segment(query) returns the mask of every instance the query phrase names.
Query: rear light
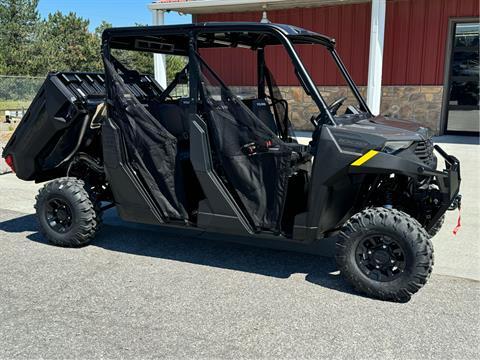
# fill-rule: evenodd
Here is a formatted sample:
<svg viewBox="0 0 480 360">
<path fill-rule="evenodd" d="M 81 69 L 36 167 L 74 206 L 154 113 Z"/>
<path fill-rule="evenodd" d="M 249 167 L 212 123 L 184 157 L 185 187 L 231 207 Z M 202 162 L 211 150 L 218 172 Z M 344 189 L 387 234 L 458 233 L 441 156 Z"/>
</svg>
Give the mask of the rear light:
<svg viewBox="0 0 480 360">
<path fill-rule="evenodd" d="M 6 164 L 10 167 L 13 172 L 15 172 L 13 157 L 11 154 L 8 154 L 5 158 L 5 160 Z"/>
</svg>

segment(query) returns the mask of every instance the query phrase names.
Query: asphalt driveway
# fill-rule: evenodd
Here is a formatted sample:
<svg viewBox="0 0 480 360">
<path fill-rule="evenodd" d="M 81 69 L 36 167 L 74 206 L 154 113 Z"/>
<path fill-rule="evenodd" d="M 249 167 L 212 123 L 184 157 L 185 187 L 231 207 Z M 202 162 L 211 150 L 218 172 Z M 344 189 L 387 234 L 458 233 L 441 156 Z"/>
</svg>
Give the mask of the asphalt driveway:
<svg viewBox="0 0 480 360">
<path fill-rule="evenodd" d="M 214 240 L 207 234 L 186 231 L 176 232 L 121 222 L 112 212 L 106 216 L 106 224 L 92 245 L 79 249 L 65 249 L 48 245 L 38 232 L 32 210 L 33 198 L 37 185 L 20 182 L 11 175 L 0 175 L 0 346 L 0 358 L 258 358 L 329 358 L 388 359 L 409 358 L 476 359 L 480 357 L 479 341 L 480 301 L 478 238 L 478 168 L 478 146 L 470 144 L 444 144 L 445 148 L 453 146 L 463 162 L 464 225 L 456 239 L 450 234 L 457 214 L 449 214 L 445 228 L 435 240 L 436 262 L 434 274 L 428 284 L 407 304 L 389 303 L 366 298 L 353 291 L 337 273 L 332 259 L 311 255 L 260 248 Z"/>
</svg>

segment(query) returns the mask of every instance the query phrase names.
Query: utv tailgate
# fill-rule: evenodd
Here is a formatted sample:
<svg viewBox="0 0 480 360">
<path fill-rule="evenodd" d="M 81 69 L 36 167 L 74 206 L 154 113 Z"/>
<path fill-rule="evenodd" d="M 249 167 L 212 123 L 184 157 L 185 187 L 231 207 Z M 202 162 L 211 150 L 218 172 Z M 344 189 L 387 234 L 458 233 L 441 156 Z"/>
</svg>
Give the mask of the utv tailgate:
<svg viewBox="0 0 480 360">
<path fill-rule="evenodd" d="M 103 73 L 84 73 L 58 72 L 49 74 L 2 153 L 3 158 L 9 156 L 17 176 L 24 180 L 42 180 L 47 173 L 62 165 L 76 150 L 88 125 L 92 119 L 99 105 L 105 101 L 105 78 Z M 130 87 L 134 93 L 140 97 L 148 95 L 137 85 L 131 83 Z M 152 89 L 152 80 L 149 76 L 141 75 L 137 73 L 135 77 L 139 78 L 141 82 L 149 83 L 149 88 Z"/>
</svg>

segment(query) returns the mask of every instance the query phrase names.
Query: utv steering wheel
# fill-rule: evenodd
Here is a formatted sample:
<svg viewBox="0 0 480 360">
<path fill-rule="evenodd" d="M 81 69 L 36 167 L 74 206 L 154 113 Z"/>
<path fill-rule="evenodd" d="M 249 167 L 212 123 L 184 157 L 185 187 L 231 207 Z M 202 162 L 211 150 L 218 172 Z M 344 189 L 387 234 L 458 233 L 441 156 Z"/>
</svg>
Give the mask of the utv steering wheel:
<svg viewBox="0 0 480 360">
<path fill-rule="evenodd" d="M 337 112 L 347 98 L 348 97 L 344 96 L 339 98 L 333 102 L 329 105 L 328 104 L 328 109 L 332 115 L 333 116 L 335 116 Z M 323 122 L 328 120 L 328 116 L 327 116 L 326 112 L 322 111 L 316 116 L 312 116 L 310 120 L 311 123 L 316 127 Z"/>
<path fill-rule="evenodd" d="M 336 115 L 337 112 L 347 98 L 348 97 L 344 96 L 340 98 L 339 98 L 329 105 L 328 108 L 332 115 Z"/>
</svg>

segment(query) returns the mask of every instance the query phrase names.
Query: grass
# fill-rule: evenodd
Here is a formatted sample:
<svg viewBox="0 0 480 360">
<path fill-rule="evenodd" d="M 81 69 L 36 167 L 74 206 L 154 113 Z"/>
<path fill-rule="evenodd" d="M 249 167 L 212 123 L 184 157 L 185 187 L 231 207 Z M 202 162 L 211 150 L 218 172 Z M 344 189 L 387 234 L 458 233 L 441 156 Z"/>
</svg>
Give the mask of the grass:
<svg viewBox="0 0 480 360">
<path fill-rule="evenodd" d="M 26 110 L 29 106 L 31 102 L 31 100 L 0 100 L 0 121 L 2 121 L 5 114 L 5 110 L 13 110 L 22 109 L 22 108 Z"/>
</svg>

